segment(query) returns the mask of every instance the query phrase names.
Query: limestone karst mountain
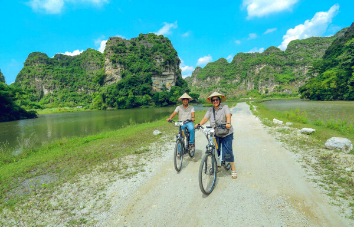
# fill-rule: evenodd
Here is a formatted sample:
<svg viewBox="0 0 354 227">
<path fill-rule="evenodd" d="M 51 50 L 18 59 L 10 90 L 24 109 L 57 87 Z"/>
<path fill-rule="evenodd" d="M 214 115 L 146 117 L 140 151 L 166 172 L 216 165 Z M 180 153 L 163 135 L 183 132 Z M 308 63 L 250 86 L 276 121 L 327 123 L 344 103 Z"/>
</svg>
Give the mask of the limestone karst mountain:
<svg viewBox="0 0 354 227">
<path fill-rule="evenodd" d="M 270 94 L 276 92 L 290 94 L 297 94 L 300 86 L 304 85 L 309 78 L 308 73 L 309 69 L 314 61 L 321 59 L 332 42 L 338 38 L 342 37 L 348 28 L 345 28 L 332 37 L 313 37 L 301 40 L 294 40 L 290 42 L 285 51 L 273 46 L 268 48 L 262 53 L 238 53 L 229 64 L 226 59 L 222 58 L 214 62 L 209 63 L 203 68 L 197 67 L 187 81 L 192 91 L 201 94 L 201 97 L 205 97 L 211 92 L 217 90 L 225 94 L 230 97 L 238 97 L 242 95 L 246 95 L 252 91 L 261 94 Z"/>
<path fill-rule="evenodd" d="M 187 85 L 181 76 L 181 72 L 179 68 L 180 60 L 169 39 L 161 35 L 152 34 L 140 34 L 139 37 L 128 40 L 117 37 L 112 37 L 107 41 L 104 53 L 92 49 L 88 49 L 79 55 L 73 56 L 69 56 L 61 54 L 56 54 L 52 59 L 43 53 L 37 52 L 31 53 L 26 60 L 23 68 L 18 75 L 15 84 L 27 91 L 32 91 L 33 96 L 32 100 L 37 101 L 45 105 L 51 103 L 58 106 L 61 102 L 67 105 L 88 105 L 99 95 L 100 102 L 104 103 L 107 96 L 110 103 L 108 106 L 117 104 L 113 98 L 124 98 L 135 96 L 139 101 L 145 95 L 144 101 L 151 100 L 154 93 L 169 90 L 174 86 L 183 87 L 185 90 Z M 122 86 L 127 89 L 121 89 Z"/>
</svg>

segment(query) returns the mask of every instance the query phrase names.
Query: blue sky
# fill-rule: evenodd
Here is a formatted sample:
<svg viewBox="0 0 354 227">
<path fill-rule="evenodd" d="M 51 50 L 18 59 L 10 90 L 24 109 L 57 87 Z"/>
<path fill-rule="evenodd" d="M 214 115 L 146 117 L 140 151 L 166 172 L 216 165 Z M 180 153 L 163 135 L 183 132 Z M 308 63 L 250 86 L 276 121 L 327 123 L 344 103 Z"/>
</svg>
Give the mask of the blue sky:
<svg viewBox="0 0 354 227">
<path fill-rule="evenodd" d="M 275 46 L 285 50 L 288 43 L 294 39 L 301 39 L 316 36 L 331 36 L 341 29 L 350 26 L 354 21 L 353 11 L 354 5 L 354 0 L 342 0 L 336 1 L 324 0 L 320 2 L 307 0 L 275 0 L 193 1 L 181 0 L 177 1 L 95 0 L 2 0 L 0 4 L 0 69 L 4 75 L 7 84 L 14 82 L 28 55 L 32 52 L 43 52 L 52 58 L 56 53 L 77 54 L 89 48 L 103 50 L 106 40 L 110 37 L 118 36 L 128 39 L 136 37 L 141 33 L 150 33 L 162 34 L 169 38 L 182 61 L 181 67 L 183 77 L 190 76 L 192 72 L 197 66 L 204 67 L 208 62 L 215 61 L 223 57 L 230 62 L 233 56 L 240 52 L 262 52 L 270 46 Z"/>
</svg>

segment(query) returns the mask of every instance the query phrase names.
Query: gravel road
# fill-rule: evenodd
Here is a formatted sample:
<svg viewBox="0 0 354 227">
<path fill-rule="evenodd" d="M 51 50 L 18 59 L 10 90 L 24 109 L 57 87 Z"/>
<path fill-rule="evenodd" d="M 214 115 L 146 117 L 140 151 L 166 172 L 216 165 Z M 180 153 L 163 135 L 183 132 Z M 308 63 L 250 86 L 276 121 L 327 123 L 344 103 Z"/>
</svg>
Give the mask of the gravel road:
<svg viewBox="0 0 354 227">
<path fill-rule="evenodd" d="M 112 207 L 108 212 L 96 216 L 96 226 L 245 226 L 353 226 L 353 222 L 342 215 L 337 207 L 330 205 L 330 198 L 324 194 L 316 185 L 309 180 L 296 155 L 284 149 L 264 128 L 258 118 L 252 115 L 246 103 L 239 103 L 232 111 L 232 124 L 234 128 L 234 135 L 233 148 L 236 160 L 236 167 L 238 175 L 236 180 L 231 178 L 231 173 L 223 170 L 219 172 L 216 187 L 210 195 L 206 196 L 201 193 L 198 183 L 198 172 L 201 159 L 207 142 L 203 134 L 197 130 L 196 137 L 196 153 L 194 158 L 185 157 L 180 173 L 176 172 L 173 165 L 173 138 L 166 145 L 165 155 L 152 161 L 148 165 L 149 171 L 139 174 L 132 179 L 118 181 L 107 189 L 107 195 L 110 199 Z"/>
</svg>

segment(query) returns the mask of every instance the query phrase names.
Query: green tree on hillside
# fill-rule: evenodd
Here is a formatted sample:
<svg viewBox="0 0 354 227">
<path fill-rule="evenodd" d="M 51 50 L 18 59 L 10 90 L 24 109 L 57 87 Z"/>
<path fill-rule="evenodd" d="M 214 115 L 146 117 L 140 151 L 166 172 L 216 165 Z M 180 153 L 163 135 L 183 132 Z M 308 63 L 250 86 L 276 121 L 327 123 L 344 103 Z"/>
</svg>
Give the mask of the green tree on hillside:
<svg viewBox="0 0 354 227">
<path fill-rule="evenodd" d="M 322 60 L 316 61 L 309 70 L 309 74 L 312 78 L 303 86 L 298 89 L 302 98 L 307 98 L 313 100 L 354 100 L 354 89 L 353 85 L 354 78 L 353 74 L 354 70 L 354 22 L 349 29 L 345 33 L 342 37 L 334 41 L 330 47 L 326 51 Z"/>
<path fill-rule="evenodd" d="M 16 106 L 14 95 L 19 91 L 16 91 L 11 87 L 2 82 L 0 82 L 0 122 L 5 121 L 9 121 L 22 119 L 33 118 L 37 117 L 36 112 L 32 111 L 27 111 L 21 107 L 17 105 Z"/>
</svg>

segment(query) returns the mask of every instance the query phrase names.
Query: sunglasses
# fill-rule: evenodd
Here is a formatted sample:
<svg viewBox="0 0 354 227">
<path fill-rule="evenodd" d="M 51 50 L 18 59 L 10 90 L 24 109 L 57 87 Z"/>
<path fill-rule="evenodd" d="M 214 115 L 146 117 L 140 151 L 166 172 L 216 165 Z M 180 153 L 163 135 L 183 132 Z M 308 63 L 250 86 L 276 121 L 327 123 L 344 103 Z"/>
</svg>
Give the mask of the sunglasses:
<svg viewBox="0 0 354 227">
<path fill-rule="evenodd" d="M 215 102 L 219 101 L 219 99 L 211 99 L 211 102 Z"/>
</svg>

